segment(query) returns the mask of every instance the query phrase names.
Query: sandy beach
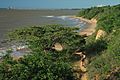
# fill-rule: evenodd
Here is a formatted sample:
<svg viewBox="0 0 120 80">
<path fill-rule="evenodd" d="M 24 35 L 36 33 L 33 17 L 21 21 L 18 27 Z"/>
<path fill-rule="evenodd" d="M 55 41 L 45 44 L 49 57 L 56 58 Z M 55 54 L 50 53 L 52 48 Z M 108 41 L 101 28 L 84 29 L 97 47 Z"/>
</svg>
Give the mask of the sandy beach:
<svg viewBox="0 0 120 80">
<path fill-rule="evenodd" d="M 92 35 L 95 31 L 95 29 L 97 24 L 97 20 L 93 18 L 94 19 L 88 20 L 90 19 L 86 19 L 81 17 L 72 16 L 69 18 L 79 19 L 86 22 L 90 24 L 91 25 L 85 28 L 79 32 L 79 35 L 86 35 L 87 36 Z"/>
</svg>

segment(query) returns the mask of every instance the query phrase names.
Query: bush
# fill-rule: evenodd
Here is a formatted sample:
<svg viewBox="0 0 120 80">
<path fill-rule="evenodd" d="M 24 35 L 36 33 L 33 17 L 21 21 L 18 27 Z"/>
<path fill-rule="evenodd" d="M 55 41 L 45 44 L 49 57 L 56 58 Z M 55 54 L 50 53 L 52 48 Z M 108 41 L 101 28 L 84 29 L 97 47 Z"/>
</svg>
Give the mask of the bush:
<svg viewBox="0 0 120 80">
<path fill-rule="evenodd" d="M 22 58 L 18 59 L 17 61 L 12 59 L 13 58 L 5 58 L 1 64 L 0 65 L 0 79 L 9 80 L 74 80 L 73 72 L 72 68 L 71 63 L 70 63 L 73 52 L 77 49 L 83 50 L 85 42 L 85 39 L 77 34 L 77 32 L 78 28 L 62 27 L 64 26 L 58 25 L 49 25 L 45 26 L 36 26 L 18 30 L 15 31 L 10 33 L 9 35 L 11 40 L 26 42 L 29 46 L 32 51 L 31 53 L 27 55 Z M 54 50 L 52 48 L 55 43 L 59 43 L 63 45 L 64 45 L 64 50 L 59 52 Z"/>
</svg>

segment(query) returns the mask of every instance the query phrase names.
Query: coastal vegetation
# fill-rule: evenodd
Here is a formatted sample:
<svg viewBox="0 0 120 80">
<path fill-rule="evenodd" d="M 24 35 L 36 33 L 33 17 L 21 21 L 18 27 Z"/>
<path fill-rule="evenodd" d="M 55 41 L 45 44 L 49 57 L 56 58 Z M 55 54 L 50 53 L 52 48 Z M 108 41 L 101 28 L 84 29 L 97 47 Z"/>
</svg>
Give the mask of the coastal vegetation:
<svg viewBox="0 0 120 80">
<path fill-rule="evenodd" d="M 102 29 L 109 33 L 115 28 L 119 28 L 120 24 L 119 22 L 120 18 L 120 4 L 115 6 L 110 6 L 98 7 L 94 7 L 86 9 L 81 10 L 77 16 L 80 16 L 85 18 L 90 19 L 94 18 L 97 19 L 98 23 L 97 24 L 98 26 L 97 27 L 98 29 Z"/>
<path fill-rule="evenodd" d="M 15 60 L 9 55 L 5 56 L 3 59 L 2 63 L 0 63 L 0 80 L 4 79 L 7 80 L 47 80 L 73 80 L 75 79 L 73 73 L 72 65 L 72 61 L 75 60 L 72 56 L 73 56 L 74 51 L 78 49 L 82 51 L 84 49 L 85 39 L 81 36 L 77 34 L 78 28 L 63 27 L 62 25 L 47 25 L 45 26 L 38 26 L 30 27 L 14 31 L 9 34 L 10 38 L 11 41 L 15 40 L 16 41 L 21 42 L 25 41 L 26 43 L 32 51 L 27 55 L 23 57 L 18 59 L 19 60 Z M 53 48 L 56 42 L 62 45 L 63 46 L 63 50 L 61 51 L 57 51 L 54 49 Z"/>
<path fill-rule="evenodd" d="M 88 64 L 87 69 L 88 67 L 88 72 L 89 80 L 95 79 L 97 78 L 99 80 L 119 80 L 120 78 L 120 5 L 115 5 L 117 6 L 110 6 L 98 7 L 94 7 L 87 9 L 85 9 L 79 12 L 78 16 L 83 17 L 89 19 L 96 18 L 98 22 L 97 21 L 96 33 L 95 33 L 87 38 L 86 41 L 86 51 L 89 58 L 90 63 Z M 107 34 L 106 36 L 99 39 L 100 40 L 95 40 L 96 35 L 98 30 L 102 30 L 106 32 Z"/>
<path fill-rule="evenodd" d="M 11 41 L 24 42 L 31 49 L 30 53 L 24 56 L 17 59 L 14 59 L 14 57 L 11 57 L 9 50 L 8 52 L 9 54 L 3 57 L 1 62 L 0 63 L 0 80 L 76 80 L 76 75 L 74 74 L 73 63 L 74 62 L 78 60 L 80 60 L 81 59 L 73 55 L 76 51 L 83 52 L 86 54 L 83 56 L 87 56 L 88 62 L 87 66 L 86 64 L 87 71 L 82 74 L 87 73 L 88 77 L 87 76 L 88 80 L 119 80 L 120 78 L 120 22 L 120 5 L 115 5 L 117 6 L 112 6 L 94 7 L 86 9 L 82 9 L 77 16 L 89 19 L 97 19 L 97 23 L 96 32 L 93 34 L 87 37 L 87 38 L 78 34 L 79 28 L 75 27 L 66 27 L 62 25 L 54 25 L 38 26 L 28 27 L 21 29 L 16 30 L 10 33 L 9 34 L 10 39 L 8 40 Z M 107 35 L 96 40 L 97 30 L 101 30 L 106 31 Z M 59 51 L 58 52 L 55 48 L 55 44 L 59 44 L 63 49 Z"/>
</svg>

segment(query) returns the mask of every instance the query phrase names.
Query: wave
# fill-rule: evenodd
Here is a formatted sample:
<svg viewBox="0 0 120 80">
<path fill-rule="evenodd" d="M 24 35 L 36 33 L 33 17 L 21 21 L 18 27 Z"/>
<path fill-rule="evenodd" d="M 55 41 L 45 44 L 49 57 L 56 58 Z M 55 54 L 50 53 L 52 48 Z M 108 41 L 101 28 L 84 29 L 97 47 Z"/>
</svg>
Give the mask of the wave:
<svg viewBox="0 0 120 80">
<path fill-rule="evenodd" d="M 69 16 L 55 16 L 49 15 L 51 16 L 42 16 L 48 18 L 52 18 L 62 20 L 66 22 L 66 23 L 70 23 L 71 26 L 71 24 L 78 27 L 84 27 L 87 23 L 79 19 L 73 18 L 72 18 Z M 64 24 L 64 23 L 63 22 L 63 24 Z"/>
<path fill-rule="evenodd" d="M 67 17 L 69 16 L 42 16 L 44 17 L 51 18 L 56 18 L 64 20 L 69 18 Z"/>
<path fill-rule="evenodd" d="M 56 17 L 64 20 L 68 18 L 68 16 L 58 16 Z"/>
<path fill-rule="evenodd" d="M 42 17 L 52 18 L 56 16 L 54 16 L 44 16 Z"/>
</svg>

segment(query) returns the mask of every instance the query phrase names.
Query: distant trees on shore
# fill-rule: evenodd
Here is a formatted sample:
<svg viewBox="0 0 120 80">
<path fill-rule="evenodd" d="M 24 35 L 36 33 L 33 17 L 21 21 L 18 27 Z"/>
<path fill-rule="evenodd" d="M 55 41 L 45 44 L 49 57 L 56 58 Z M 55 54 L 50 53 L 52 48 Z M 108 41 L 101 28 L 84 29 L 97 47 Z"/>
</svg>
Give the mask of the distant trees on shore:
<svg viewBox="0 0 120 80">
<path fill-rule="evenodd" d="M 102 29 L 109 33 L 110 32 L 115 28 L 118 28 L 120 24 L 119 22 L 120 18 L 120 4 L 115 6 L 110 6 L 98 7 L 94 7 L 86 9 L 81 10 L 78 14 L 77 16 L 82 16 L 82 17 L 90 19 L 95 18 L 98 20 L 98 24 L 97 28 L 100 29 Z"/>
</svg>

